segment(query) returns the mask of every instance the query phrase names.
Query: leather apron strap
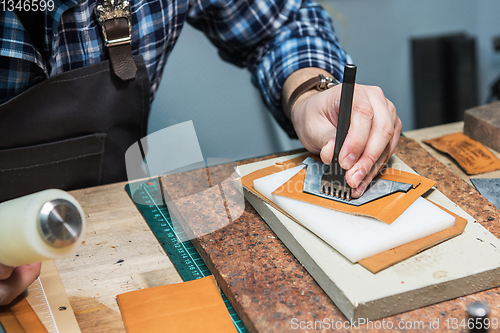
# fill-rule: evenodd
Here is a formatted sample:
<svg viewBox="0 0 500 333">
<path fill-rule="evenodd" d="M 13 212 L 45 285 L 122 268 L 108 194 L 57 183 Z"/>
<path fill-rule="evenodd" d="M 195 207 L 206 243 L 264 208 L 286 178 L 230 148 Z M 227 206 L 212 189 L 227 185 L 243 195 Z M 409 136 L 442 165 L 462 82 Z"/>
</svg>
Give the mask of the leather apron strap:
<svg viewBox="0 0 500 333">
<path fill-rule="evenodd" d="M 149 82 L 147 70 L 141 57 L 134 57 L 137 68 L 135 79 L 123 81 L 114 74 L 108 61 L 64 73 L 50 78 L 0 106 L 0 202 L 23 195 L 49 188 L 57 188 L 68 190 L 126 180 L 125 153 L 130 146 L 147 134 L 147 121 L 149 113 Z"/>
<path fill-rule="evenodd" d="M 122 80 L 129 80 L 135 78 L 136 71 L 137 69 L 133 60 L 131 44 L 132 40 L 131 29 L 132 31 L 130 5 L 128 0 L 99 0 L 95 10 L 97 16 L 102 29 L 103 34 L 106 47 L 108 48 L 109 56 L 114 73 Z"/>
</svg>

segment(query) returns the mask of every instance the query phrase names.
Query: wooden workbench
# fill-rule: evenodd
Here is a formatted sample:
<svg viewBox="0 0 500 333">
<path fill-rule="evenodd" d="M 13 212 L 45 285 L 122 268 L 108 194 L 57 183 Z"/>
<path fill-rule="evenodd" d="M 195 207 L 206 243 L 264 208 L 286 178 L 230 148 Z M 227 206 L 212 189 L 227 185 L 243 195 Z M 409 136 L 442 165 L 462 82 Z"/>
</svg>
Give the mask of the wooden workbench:
<svg viewBox="0 0 500 333">
<path fill-rule="evenodd" d="M 82 205 L 87 216 L 87 232 L 85 240 L 74 255 L 56 261 L 56 265 L 81 328 L 82 332 L 124 332 L 124 327 L 115 298 L 117 294 L 152 286 L 182 282 L 180 277 L 140 214 L 124 190 L 125 182 L 71 192 Z M 346 321 L 344 317 L 322 290 L 252 208 L 249 204 L 240 219 L 223 229 L 194 241 L 195 245 L 249 330 L 262 332 L 279 331 L 305 332 L 307 330 L 291 329 L 291 320 L 304 321 L 322 320 L 326 318 L 336 321 Z M 402 138 L 396 154 L 419 173 L 437 181 L 437 187 L 498 237 L 500 230 L 496 225 L 500 219 L 500 213 L 471 187 L 453 173 L 461 174 L 456 170 L 451 171 L 428 154 L 419 144 L 409 139 Z M 500 319 L 500 289 L 492 289 L 484 292 L 437 304 L 384 319 L 394 322 L 424 321 L 427 325 L 424 331 L 431 331 L 428 325 L 430 320 L 440 319 L 440 331 L 446 331 L 445 319 L 461 321 L 465 317 L 466 305 L 475 300 L 485 300 L 492 308 L 490 317 Z M 408 132 L 407 136 L 419 139 L 438 136 L 460 128 L 460 123 L 423 130 Z M 441 161 L 446 156 L 437 156 Z"/>
</svg>

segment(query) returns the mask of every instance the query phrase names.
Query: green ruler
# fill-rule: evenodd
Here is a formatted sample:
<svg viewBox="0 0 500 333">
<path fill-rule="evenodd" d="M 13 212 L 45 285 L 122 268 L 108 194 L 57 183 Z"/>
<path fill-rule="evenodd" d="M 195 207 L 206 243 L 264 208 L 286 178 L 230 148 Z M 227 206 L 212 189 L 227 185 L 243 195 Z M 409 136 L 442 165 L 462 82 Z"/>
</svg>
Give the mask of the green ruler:
<svg viewBox="0 0 500 333">
<path fill-rule="evenodd" d="M 142 215 L 156 237 L 166 252 L 184 281 L 190 281 L 211 275 L 210 271 L 195 248 L 190 240 L 184 241 L 186 235 L 181 227 L 176 221 L 172 221 L 167 207 L 164 202 L 160 189 L 158 179 L 149 179 L 151 180 L 139 182 L 133 185 L 140 185 L 132 197 L 130 186 L 126 185 L 125 189 Z M 237 330 L 242 333 L 248 331 L 223 292 L 221 290 L 221 295 Z"/>
</svg>

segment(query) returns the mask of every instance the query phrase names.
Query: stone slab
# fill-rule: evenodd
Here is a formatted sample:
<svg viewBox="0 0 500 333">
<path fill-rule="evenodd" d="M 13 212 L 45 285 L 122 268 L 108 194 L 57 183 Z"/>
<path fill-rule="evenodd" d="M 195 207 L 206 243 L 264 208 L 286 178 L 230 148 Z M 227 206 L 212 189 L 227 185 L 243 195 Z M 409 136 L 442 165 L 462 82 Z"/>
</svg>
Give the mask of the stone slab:
<svg viewBox="0 0 500 333">
<path fill-rule="evenodd" d="M 405 331 L 454 331 L 462 329 L 453 325 L 467 318 L 466 307 L 472 302 L 480 300 L 490 305 L 490 318 L 500 318 L 500 287 L 472 295 L 461 297 L 403 313 L 364 325 L 357 329 L 342 326 L 347 319 L 302 265 L 264 221 L 248 202 L 243 214 L 238 220 L 211 234 L 195 239 L 193 243 L 250 332 L 303 332 L 310 331 L 306 327 L 317 320 L 324 320 L 341 325 L 335 332 L 395 332 L 394 328 L 406 323 L 418 323 L 419 327 L 414 326 L 408 327 Z M 500 230 L 496 225 L 500 218 L 500 212 L 476 191 L 439 162 L 415 141 L 407 138 L 401 138 L 395 154 L 420 174 L 437 181 L 436 187 L 484 226 L 498 238 Z M 240 165 L 277 157 L 275 154 L 267 157 L 241 161 Z M 333 331 L 327 328 L 318 331 Z"/>
<path fill-rule="evenodd" d="M 468 224 L 463 234 L 451 240 L 434 247 L 377 274 L 373 274 L 357 264 L 352 263 L 308 230 L 287 217 L 249 192 L 247 198 L 275 232 L 313 277 L 344 314 L 348 318 L 354 323 L 359 319 L 372 320 L 498 286 L 500 282 L 496 277 L 500 272 L 500 241 L 480 225 L 474 223 L 474 219 L 459 208 L 437 190 L 433 190 L 428 195 L 428 199 L 436 202 L 457 214 L 467 218 Z M 244 175 L 262 167 L 263 162 L 258 164 L 239 167 Z M 402 165 L 401 160 L 395 159 L 395 163 Z"/>
<path fill-rule="evenodd" d="M 477 178 L 471 178 L 470 180 L 478 192 L 480 193 L 497 208 L 500 209 L 500 178 L 487 179 Z"/>
<path fill-rule="evenodd" d="M 500 101 L 498 101 L 493 103 L 479 106 L 465 111 L 464 118 L 464 134 L 475 140 L 480 142 L 489 147 L 497 151 L 500 151 Z"/>
</svg>

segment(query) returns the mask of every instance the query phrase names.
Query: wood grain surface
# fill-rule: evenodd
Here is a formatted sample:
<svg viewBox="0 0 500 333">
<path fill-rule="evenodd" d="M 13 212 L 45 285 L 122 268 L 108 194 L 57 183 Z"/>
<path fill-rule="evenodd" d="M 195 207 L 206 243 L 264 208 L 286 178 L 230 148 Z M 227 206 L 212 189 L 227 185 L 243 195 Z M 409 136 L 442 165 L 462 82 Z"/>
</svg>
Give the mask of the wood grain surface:
<svg viewBox="0 0 500 333">
<path fill-rule="evenodd" d="M 182 280 L 139 212 L 124 190 L 126 183 L 120 183 L 75 191 L 70 192 L 81 204 L 86 215 L 87 227 L 85 239 L 73 255 L 55 261 L 57 267 L 82 332 L 126 332 L 123 323 L 116 300 L 116 295 L 129 291 L 160 285 L 182 282 Z"/>
</svg>

